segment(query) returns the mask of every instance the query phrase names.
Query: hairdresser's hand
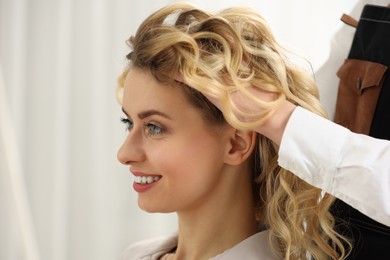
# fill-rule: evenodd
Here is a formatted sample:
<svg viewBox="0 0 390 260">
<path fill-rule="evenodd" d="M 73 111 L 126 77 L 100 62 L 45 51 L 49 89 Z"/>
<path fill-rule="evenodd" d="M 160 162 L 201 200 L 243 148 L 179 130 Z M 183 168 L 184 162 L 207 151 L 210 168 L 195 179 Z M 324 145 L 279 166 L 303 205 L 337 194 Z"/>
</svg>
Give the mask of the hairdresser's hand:
<svg viewBox="0 0 390 260">
<path fill-rule="evenodd" d="M 289 119 L 292 113 L 297 106 L 286 100 L 285 99 L 282 103 L 263 124 L 254 129 L 253 130 L 265 136 L 270 139 L 277 144 L 280 144 L 283 133 Z M 257 114 L 263 112 L 264 110 L 251 100 L 245 97 L 238 92 L 234 92 L 230 94 L 233 101 L 237 107 L 241 110 L 250 114 Z M 266 102 L 272 101 L 276 99 L 276 94 L 269 92 L 256 88 L 251 88 L 250 92 L 262 100 Z M 221 110 L 221 105 L 220 101 L 214 98 L 208 97 L 211 102 Z M 251 119 L 247 119 L 243 118 L 243 121 L 250 121 Z"/>
<path fill-rule="evenodd" d="M 232 100 L 237 107 L 242 111 L 249 114 L 258 114 L 264 112 L 264 109 L 263 109 L 254 102 L 248 98 L 236 91 L 229 94 Z M 251 94 L 256 97 L 265 102 L 270 102 L 275 100 L 276 98 L 276 94 L 274 93 L 268 92 L 258 88 L 256 88 L 252 87 L 248 89 Z M 220 101 L 212 98 L 208 99 L 216 106 L 221 110 L 221 106 Z M 249 119 L 243 118 L 243 121 L 247 121 L 251 119 Z"/>
</svg>

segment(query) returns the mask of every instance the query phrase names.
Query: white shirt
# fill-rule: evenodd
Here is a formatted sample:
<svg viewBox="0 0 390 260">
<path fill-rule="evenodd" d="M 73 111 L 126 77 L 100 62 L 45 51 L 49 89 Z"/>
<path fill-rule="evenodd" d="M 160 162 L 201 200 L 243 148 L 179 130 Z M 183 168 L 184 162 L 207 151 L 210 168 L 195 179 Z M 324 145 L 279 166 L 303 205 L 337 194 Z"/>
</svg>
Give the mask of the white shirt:
<svg viewBox="0 0 390 260">
<path fill-rule="evenodd" d="M 277 260 L 281 258 L 274 254 L 268 240 L 269 232 L 267 231 L 262 231 L 244 240 L 235 246 L 212 258 L 209 260 L 235 260 L 239 259 L 248 260 L 256 260 L 260 259 L 265 260 Z M 177 245 L 178 241 L 177 234 L 173 234 L 173 235 L 142 241 L 132 245 L 124 252 L 120 259 L 121 260 L 157 260 L 167 253 L 172 251 Z"/>
<path fill-rule="evenodd" d="M 390 141 L 377 139 L 365 135 L 353 133 L 347 129 L 302 108 L 297 107 L 290 118 L 282 138 L 278 162 L 280 166 L 292 172 L 309 183 L 333 195 L 375 220 L 390 227 Z"/>
</svg>

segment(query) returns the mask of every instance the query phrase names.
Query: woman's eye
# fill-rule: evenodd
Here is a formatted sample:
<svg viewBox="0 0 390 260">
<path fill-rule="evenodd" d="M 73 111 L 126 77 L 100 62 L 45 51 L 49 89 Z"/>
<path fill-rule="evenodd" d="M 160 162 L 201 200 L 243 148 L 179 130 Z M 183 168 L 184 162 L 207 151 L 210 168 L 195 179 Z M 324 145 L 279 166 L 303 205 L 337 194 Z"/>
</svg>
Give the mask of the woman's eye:
<svg viewBox="0 0 390 260">
<path fill-rule="evenodd" d="M 121 118 L 121 122 L 125 124 L 126 126 L 126 130 L 128 130 L 128 131 L 132 129 L 133 127 L 133 122 L 130 120 L 126 118 Z"/>
<path fill-rule="evenodd" d="M 164 133 L 164 129 L 163 128 L 156 125 L 152 123 L 145 123 L 145 128 L 146 128 L 145 130 L 147 134 L 147 135 L 152 136 L 156 135 L 160 135 Z"/>
<path fill-rule="evenodd" d="M 146 135 L 149 136 L 161 135 L 162 134 L 165 132 L 165 129 L 153 123 L 146 122 L 144 125 Z M 126 125 L 126 130 L 129 131 L 133 129 L 134 125 L 133 121 L 127 118 L 121 118 L 120 121 Z"/>
</svg>

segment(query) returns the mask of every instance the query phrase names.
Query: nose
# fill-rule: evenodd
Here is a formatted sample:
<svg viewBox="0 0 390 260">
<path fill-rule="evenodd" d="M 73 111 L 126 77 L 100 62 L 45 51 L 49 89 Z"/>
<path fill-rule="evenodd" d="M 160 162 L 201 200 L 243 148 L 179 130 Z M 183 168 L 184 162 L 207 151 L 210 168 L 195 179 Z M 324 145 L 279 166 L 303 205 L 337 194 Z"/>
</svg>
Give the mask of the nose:
<svg viewBox="0 0 390 260">
<path fill-rule="evenodd" d="M 133 163 L 138 162 L 145 160 L 145 154 L 142 143 L 142 137 L 138 134 L 133 130 L 129 132 L 124 142 L 120 148 L 119 149 L 117 155 L 118 161 L 125 165 L 135 164 Z"/>
</svg>

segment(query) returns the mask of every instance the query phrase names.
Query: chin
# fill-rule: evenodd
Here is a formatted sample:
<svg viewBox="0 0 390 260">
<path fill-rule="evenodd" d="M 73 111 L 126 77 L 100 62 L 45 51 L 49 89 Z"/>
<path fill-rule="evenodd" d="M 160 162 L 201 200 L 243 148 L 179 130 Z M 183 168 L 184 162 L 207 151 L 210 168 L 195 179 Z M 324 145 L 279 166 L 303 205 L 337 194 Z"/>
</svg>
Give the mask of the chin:
<svg viewBox="0 0 390 260">
<path fill-rule="evenodd" d="M 156 205 L 156 203 L 144 203 L 140 201 L 138 201 L 138 207 L 142 210 L 148 213 L 170 213 L 175 212 L 175 210 L 169 209 L 160 205 Z"/>
</svg>

